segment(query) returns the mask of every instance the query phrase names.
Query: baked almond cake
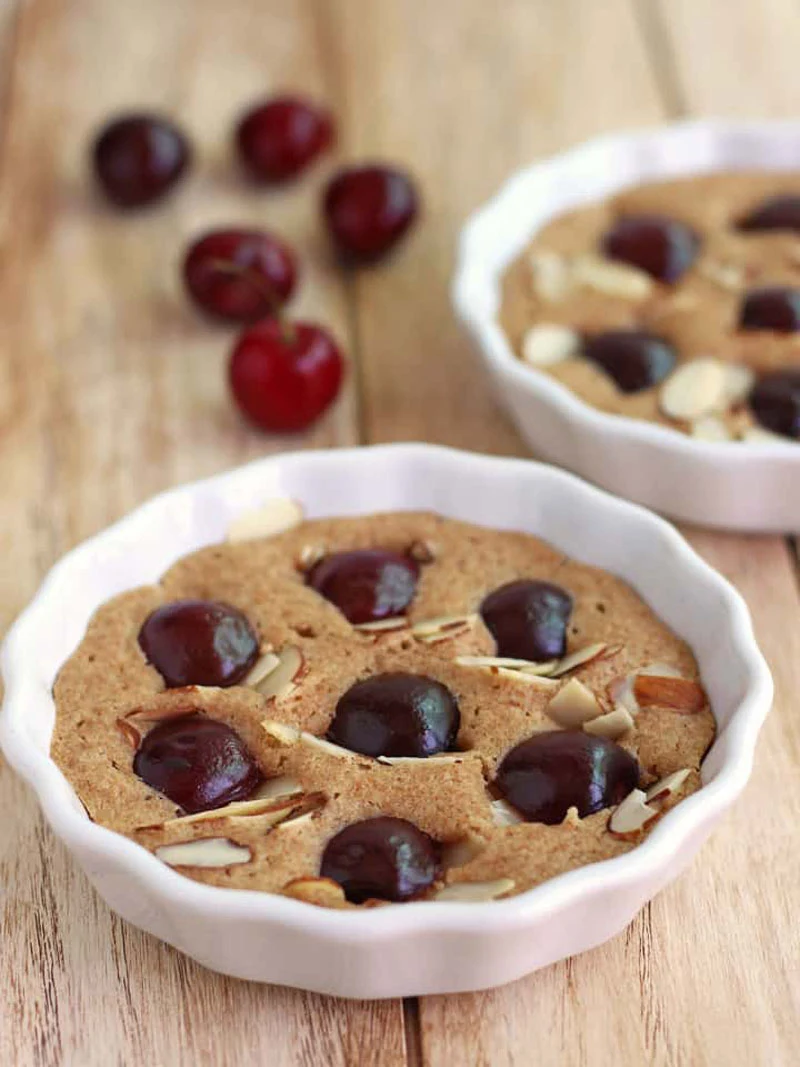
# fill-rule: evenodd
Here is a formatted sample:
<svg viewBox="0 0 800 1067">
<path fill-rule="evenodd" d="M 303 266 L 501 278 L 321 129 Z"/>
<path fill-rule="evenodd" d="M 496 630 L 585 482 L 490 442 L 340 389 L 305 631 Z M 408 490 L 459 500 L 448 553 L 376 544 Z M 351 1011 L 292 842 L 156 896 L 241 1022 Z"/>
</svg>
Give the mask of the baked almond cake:
<svg viewBox="0 0 800 1067">
<path fill-rule="evenodd" d="M 521 361 L 550 375 L 589 404 L 605 412 L 653 421 L 708 441 L 800 440 L 800 173 L 719 174 L 639 186 L 610 199 L 558 216 L 541 230 L 504 276 L 500 321 Z"/>
<path fill-rule="evenodd" d="M 265 890 L 341 909 L 414 899 L 487 900 L 518 893 L 568 869 L 624 853 L 636 846 L 665 811 L 700 786 L 699 768 L 716 730 L 692 653 L 623 580 L 570 559 L 531 535 L 487 529 L 419 512 L 306 521 L 292 501 L 275 501 L 234 524 L 227 540 L 180 559 L 156 585 L 122 594 L 100 608 L 54 685 L 57 716 L 51 752 L 94 821 L 128 836 L 186 876 L 218 886 Z"/>
</svg>

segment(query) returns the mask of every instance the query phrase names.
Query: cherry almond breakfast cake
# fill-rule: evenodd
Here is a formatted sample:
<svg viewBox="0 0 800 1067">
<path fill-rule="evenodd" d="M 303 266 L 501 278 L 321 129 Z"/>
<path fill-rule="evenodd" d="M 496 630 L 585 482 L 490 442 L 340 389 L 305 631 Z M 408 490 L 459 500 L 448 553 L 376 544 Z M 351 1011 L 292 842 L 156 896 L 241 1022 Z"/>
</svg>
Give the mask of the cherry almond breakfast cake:
<svg viewBox="0 0 800 1067">
<path fill-rule="evenodd" d="M 428 514 L 406 512 L 304 522 L 298 504 L 283 499 L 236 520 L 226 541 L 181 558 L 157 584 L 122 594 L 100 608 L 53 687 L 57 711 L 52 753 L 94 821 L 126 835 L 184 874 L 213 885 L 273 892 L 331 907 L 347 908 L 413 900 L 489 900 L 518 893 L 569 869 L 622 854 L 638 844 L 666 810 L 701 786 L 699 768 L 716 730 L 694 656 L 625 582 L 570 559 L 529 534 L 491 530 Z"/>
<path fill-rule="evenodd" d="M 800 440 L 800 174 L 747 173 L 713 175 L 638 186 L 608 200 L 558 216 L 541 230 L 504 276 L 500 321 L 520 360 L 554 377 L 585 402 L 607 413 L 649 420 L 709 441 Z"/>
</svg>

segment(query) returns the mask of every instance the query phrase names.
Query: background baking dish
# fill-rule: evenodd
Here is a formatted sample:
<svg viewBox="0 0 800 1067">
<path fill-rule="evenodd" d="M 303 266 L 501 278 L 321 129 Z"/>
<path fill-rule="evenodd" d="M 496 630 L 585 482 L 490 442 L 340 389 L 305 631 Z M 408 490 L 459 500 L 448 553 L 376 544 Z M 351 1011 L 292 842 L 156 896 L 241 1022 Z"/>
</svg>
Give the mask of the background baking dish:
<svg viewBox="0 0 800 1067">
<path fill-rule="evenodd" d="M 236 976 L 353 997 L 390 997 L 471 990 L 503 983 L 556 960 L 594 946 L 621 931 L 642 905 L 684 868 L 749 777 L 757 734 L 772 700 L 772 681 L 755 643 L 745 603 L 725 580 L 703 563 L 671 526 L 640 508 L 615 499 L 558 470 L 526 461 L 485 457 L 422 445 L 283 454 L 161 495 L 69 554 L 56 566 L 7 637 L 1 656 L 7 695 L 0 720 L 0 743 L 8 760 L 36 791 L 46 816 L 108 904 L 122 916 L 212 968 Z M 48 753 L 55 712 L 50 690 L 59 667 L 77 645 L 96 606 L 121 590 L 156 580 L 175 559 L 201 545 L 221 540 L 232 517 L 277 495 L 301 500 L 309 517 L 358 514 L 390 509 L 431 509 L 455 518 L 530 532 L 553 542 L 569 554 L 622 576 L 634 585 L 659 615 L 693 646 L 720 730 L 703 768 L 704 787 L 666 815 L 643 845 L 622 857 L 567 873 L 517 897 L 485 904 L 417 903 L 356 913 L 337 913 L 271 894 L 218 889 L 183 878 L 130 840 L 92 823 Z"/>
<path fill-rule="evenodd" d="M 564 211 L 601 200 L 639 183 L 726 170 L 757 169 L 800 171 L 800 122 L 739 122 L 704 120 L 594 139 L 578 147 L 517 172 L 486 205 L 469 218 L 462 232 L 452 297 L 457 311 L 473 338 L 518 429 L 536 454 L 569 468 L 609 490 L 683 521 L 750 531 L 800 531 L 800 443 L 715 443 L 697 440 L 657 424 L 611 415 L 590 407 L 553 378 L 526 365 L 517 358 L 497 321 L 502 273 L 542 226 Z"/>
</svg>

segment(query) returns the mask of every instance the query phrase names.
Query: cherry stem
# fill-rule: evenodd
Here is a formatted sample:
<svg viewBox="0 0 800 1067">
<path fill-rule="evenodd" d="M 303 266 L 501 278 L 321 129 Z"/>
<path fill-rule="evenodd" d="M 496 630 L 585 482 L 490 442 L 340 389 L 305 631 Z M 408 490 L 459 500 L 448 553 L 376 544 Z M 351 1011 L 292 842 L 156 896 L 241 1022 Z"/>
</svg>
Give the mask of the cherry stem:
<svg viewBox="0 0 800 1067">
<path fill-rule="evenodd" d="M 266 302 L 270 313 L 278 322 L 284 343 L 291 346 L 295 344 L 297 337 L 296 330 L 287 318 L 283 310 L 282 303 L 273 286 L 250 267 L 240 265 L 230 260 L 220 259 L 213 259 L 208 262 L 211 267 L 219 272 L 239 277 L 248 282 Z"/>
</svg>

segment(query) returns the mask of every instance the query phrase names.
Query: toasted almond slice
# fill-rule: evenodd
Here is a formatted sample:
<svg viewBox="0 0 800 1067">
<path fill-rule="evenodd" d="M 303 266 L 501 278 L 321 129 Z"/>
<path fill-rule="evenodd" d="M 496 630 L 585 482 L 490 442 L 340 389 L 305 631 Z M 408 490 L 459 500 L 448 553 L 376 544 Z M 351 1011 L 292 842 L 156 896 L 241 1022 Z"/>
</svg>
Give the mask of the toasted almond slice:
<svg viewBox="0 0 800 1067">
<path fill-rule="evenodd" d="M 416 540 L 407 548 L 407 554 L 418 563 L 426 564 L 434 561 L 437 557 L 438 551 L 437 546 L 430 542 L 425 540 Z"/>
<path fill-rule="evenodd" d="M 408 620 L 403 616 L 391 617 L 393 618 L 382 619 L 364 623 L 354 624 L 353 628 L 358 631 L 367 633 L 389 631 L 407 629 L 409 625 Z"/>
<path fill-rule="evenodd" d="M 693 421 L 690 430 L 691 436 L 696 439 L 712 442 L 724 442 L 733 440 L 733 436 L 722 419 L 714 415 L 705 415 Z"/>
<path fill-rule="evenodd" d="M 525 670 L 529 673 L 535 673 L 546 672 L 556 665 L 558 661 L 552 661 L 542 664 L 527 660 L 508 657 L 499 657 L 472 655 L 455 656 L 455 662 L 462 666 L 486 668 L 500 667 L 516 670 Z"/>
<path fill-rule="evenodd" d="M 304 792 L 299 783 L 288 776 L 283 775 L 265 780 L 255 793 L 253 799 L 276 799 L 279 797 L 295 795 Z"/>
<path fill-rule="evenodd" d="M 309 570 L 325 556 L 326 552 L 323 547 L 315 545 L 305 545 L 300 551 L 297 563 L 300 570 L 305 571 Z"/>
<path fill-rule="evenodd" d="M 218 837 L 201 839 L 180 843 L 165 845 L 156 848 L 154 853 L 156 857 L 169 866 L 176 867 L 223 868 L 250 862 L 252 854 L 248 847 L 239 845 L 227 838 Z"/>
<path fill-rule="evenodd" d="M 583 666 L 602 656 L 615 654 L 620 651 L 620 647 L 610 647 L 604 643 L 596 643 L 570 653 L 558 662 L 556 667 L 550 670 L 549 677 L 558 678 L 580 666 Z"/>
<path fill-rule="evenodd" d="M 485 843 L 477 837 L 467 836 L 457 840 L 447 843 L 442 847 L 441 858 L 442 867 L 447 870 L 463 866 L 475 859 L 485 849 Z"/>
<path fill-rule="evenodd" d="M 626 708 L 620 706 L 605 714 L 599 716 L 590 721 L 584 723 L 583 728 L 585 732 L 596 736 L 600 736 L 610 740 L 616 740 L 635 727 L 634 719 Z"/>
<path fill-rule="evenodd" d="M 500 878 L 492 881 L 455 883 L 442 888 L 431 898 L 436 901 L 451 902 L 481 902 L 494 900 L 506 895 L 514 889 L 515 883 L 511 878 Z"/>
<path fill-rule="evenodd" d="M 291 746 L 298 743 L 304 744 L 328 755 L 339 757 L 354 758 L 360 755 L 317 736 L 284 723 L 271 720 L 265 720 L 260 724 L 263 730 L 281 745 Z"/>
<path fill-rule="evenodd" d="M 606 295 L 636 301 L 642 300 L 650 296 L 654 288 L 654 283 L 649 275 L 629 265 L 588 253 L 574 258 L 572 265 L 572 274 L 578 284 Z"/>
<path fill-rule="evenodd" d="M 690 769 L 684 768 L 668 775 L 648 788 L 646 795 L 647 803 L 662 802 L 679 791 L 691 773 Z"/>
<path fill-rule="evenodd" d="M 241 684 L 248 687 L 257 688 L 261 682 L 281 664 L 281 658 L 271 650 L 267 650 L 260 657 L 243 680 Z"/>
<path fill-rule="evenodd" d="M 529 328 L 523 337 L 521 348 L 523 360 L 530 365 L 542 367 L 554 365 L 578 353 L 581 346 L 580 336 L 573 330 L 568 327 L 557 324 L 539 323 Z"/>
<path fill-rule="evenodd" d="M 698 264 L 698 270 L 701 275 L 721 288 L 731 292 L 738 292 L 744 288 L 746 281 L 746 274 L 744 268 L 737 264 L 705 259 Z"/>
<path fill-rule="evenodd" d="M 561 661 L 557 660 L 550 660 L 537 663 L 531 663 L 519 668 L 520 672 L 524 674 L 529 674 L 536 675 L 547 678 L 559 667 Z"/>
<path fill-rule="evenodd" d="M 709 358 L 698 358 L 679 366 L 666 380 L 660 390 L 659 401 L 662 412 L 673 419 L 690 422 L 723 409 L 726 405 L 726 392 L 727 382 L 726 365 L 717 359 Z"/>
<path fill-rule="evenodd" d="M 388 756 L 380 755 L 375 757 L 377 762 L 386 765 L 420 764 L 449 763 L 461 763 L 468 757 L 468 753 L 462 752 L 444 752 L 425 757 L 407 756 Z"/>
<path fill-rule="evenodd" d="M 602 709 L 595 696 L 584 684 L 574 677 L 566 683 L 551 700 L 547 706 L 546 711 L 547 715 L 564 728 L 572 728 L 577 727 L 602 714 Z"/>
<path fill-rule="evenodd" d="M 124 719 L 116 719 L 116 725 L 126 742 L 134 749 L 138 748 L 142 736 L 132 723 Z"/>
<path fill-rule="evenodd" d="M 540 674 L 534 674 L 527 671 L 502 667 L 491 667 L 488 671 L 495 676 L 505 678 L 511 681 L 548 691 L 556 688 L 558 684 L 554 678 Z"/>
<path fill-rule="evenodd" d="M 183 825 L 223 818 L 265 816 L 275 817 L 266 821 L 271 824 L 275 824 L 287 818 L 292 811 L 296 809 L 302 798 L 302 794 L 288 796 L 281 798 L 260 798 L 230 803 L 222 807 L 166 820 L 163 826 Z"/>
<path fill-rule="evenodd" d="M 332 879 L 320 877 L 307 876 L 293 879 L 284 886 L 281 891 L 283 895 L 319 906 L 336 907 L 345 907 L 346 900 L 343 888 Z"/>
<path fill-rule="evenodd" d="M 455 630 L 460 630 L 471 627 L 477 620 L 477 615 L 471 614 L 469 615 L 453 615 L 436 617 L 415 623 L 412 627 L 413 636 L 420 639 L 428 637 L 440 637 L 451 634 Z"/>
<path fill-rule="evenodd" d="M 525 821 L 522 815 L 512 806 L 502 799 L 492 800 L 490 805 L 492 813 L 493 820 L 496 826 L 511 826 Z"/>
<path fill-rule="evenodd" d="M 580 824 L 580 818 L 577 806 L 570 806 L 567 811 L 560 825 L 572 828 L 577 828 Z"/>
<path fill-rule="evenodd" d="M 641 708 L 659 707 L 669 709 L 684 714 L 693 714 L 702 710 L 707 705 L 707 698 L 704 690 L 697 682 L 686 679 L 639 674 L 633 684 L 634 695 Z"/>
<path fill-rule="evenodd" d="M 319 808 L 312 808 L 311 810 L 305 811 L 300 811 L 277 823 L 275 828 L 282 831 L 287 828 L 294 828 L 308 824 L 319 816 Z"/>
<path fill-rule="evenodd" d="M 125 716 L 125 720 L 134 723 L 154 723 L 185 716 L 196 713 L 198 707 L 192 703 L 185 705 L 174 705 L 166 707 L 146 707 L 133 710 Z"/>
<path fill-rule="evenodd" d="M 277 655 L 279 662 L 277 666 L 273 667 L 255 687 L 259 693 L 268 699 L 281 699 L 291 694 L 304 670 L 304 660 L 301 650 L 295 646 L 287 645 L 279 651 Z"/>
<path fill-rule="evenodd" d="M 528 262 L 530 267 L 532 284 L 534 291 L 538 297 L 547 302 L 560 302 L 571 292 L 573 285 L 570 266 L 564 257 L 550 250 L 538 250 L 530 254 Z"/>
<path fill-rule="evenodd" d="M 641 710 L 633 690 L 634 682 L 639 675 L 656 675 L 666 677 L 680 677 L 680 672 L 670 665 L 658 663 L 642 667 L 628 675 L 614 680 L 608 685 L 608 695 L 613 704 L 621 706 L 634 716 Z"/>
<path fill-rule="evenodd" d="M 300 729 L 287 724 L 271 720 L 262 720 L 261 725 L 262 729 L 273 739 L 282 745 L 289 746 L 296 744 L 300 740 L 301 734 Z"/>
<path fill-rule="evenodd" d="M 638 788 L 629 793 L 611 815 L 608 826 L 610 832 L 616 836 L 624 837 L 633 836 L 642 830 L 659 814 L 657 810 L 649 806 L 646 802 L 646 794 Z"/>
<path fill-rule="evenodd" d="M 270 537 L 288 530 L 299 524 L 303 518 L 303 509 L 299 503 L 289 498 L 274 498 L 257 509 L 244 512 L 230 523 L 227 533 L 227 541 L 234 543 Z"/>
</svg>

